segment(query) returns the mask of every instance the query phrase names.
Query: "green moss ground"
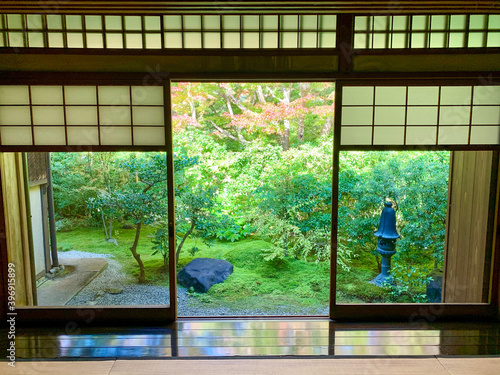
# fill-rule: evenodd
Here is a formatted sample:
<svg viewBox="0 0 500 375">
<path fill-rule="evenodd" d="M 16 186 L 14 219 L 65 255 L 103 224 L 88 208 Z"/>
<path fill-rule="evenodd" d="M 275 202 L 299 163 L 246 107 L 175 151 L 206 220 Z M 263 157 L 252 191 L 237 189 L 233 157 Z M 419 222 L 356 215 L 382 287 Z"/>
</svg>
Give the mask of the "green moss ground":
<svg viewBox="0 0 500 375">
<path fill-rule="evenodd" d="M 207 257 L 227 260 L 233 264 L 234 268 L 233 274 L 223 283 L 215 285 L 205 294 L 192 293 L 192 304 L 201 307 L 213 307 L 220 306 L 236 309 L 262 310 L 279 308 L 285 305 L 289 311 L 326 311 L 329 301 L 329 281 L 330 267 L 328 262 L 322 263 L 306 262 L 290 258 L 279 261 L 266 261 L 261 257 L 262 250 L 268 248 L 271 244 L 258 239 L 248 238 L 234 243 L 216 241 L 209 247 L 200 240 L 188 239 L 183 247 L 178 266 L 178 271 L 196 257 Z M 59 251 L 75 250 L 96 253 L 112 254 L 123 266 L 123 271 L 138 276 L 138 267 L 129 250 L 135 235 L 135 230 L 117 229 L 114 234 L 119 246 L 104 240 L 102 230 L 97 228 L 77 228 L 69 232 L 58 233 L 58 243 Z M 375 272 L 357 265 L 348 271 L 341 271 L 338 276 L 337 298 L 342 302 L 386 302 L 386 293 L 381 289 L 366 282 L 376 276 Z M 152 244 L 149 237 L 156 231 L 151 227 L 145 226 L 141 233 L 138 249 L 145 266 L 147 283 L 168 285 L 168 275 L 163 265 L 163 259 L 160 254 L 153 255 Z M 199 249 L 193 256 L 189 250 L 195 247 Z"/>
</svg>

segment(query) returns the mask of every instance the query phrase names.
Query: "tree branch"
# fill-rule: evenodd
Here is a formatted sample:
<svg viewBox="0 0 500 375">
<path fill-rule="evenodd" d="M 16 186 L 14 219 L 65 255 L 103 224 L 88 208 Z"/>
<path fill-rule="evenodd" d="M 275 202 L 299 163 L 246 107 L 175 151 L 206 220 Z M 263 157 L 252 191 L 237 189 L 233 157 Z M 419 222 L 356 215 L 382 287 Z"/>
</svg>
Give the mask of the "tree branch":
<svg viewBox="0 0 500 375">
<path fill-rule="evenodd" d="M 243 143 L 246 144 L 251 143 L 242 137 L 240 133 L 238 137 L 236 137 L 232 135 L 228 132 L 214 123 L 211 119 L 210 122 L 214 127 L 215 129 L 225 136 L 235 141 L 238 141 Z"/>
</svg>

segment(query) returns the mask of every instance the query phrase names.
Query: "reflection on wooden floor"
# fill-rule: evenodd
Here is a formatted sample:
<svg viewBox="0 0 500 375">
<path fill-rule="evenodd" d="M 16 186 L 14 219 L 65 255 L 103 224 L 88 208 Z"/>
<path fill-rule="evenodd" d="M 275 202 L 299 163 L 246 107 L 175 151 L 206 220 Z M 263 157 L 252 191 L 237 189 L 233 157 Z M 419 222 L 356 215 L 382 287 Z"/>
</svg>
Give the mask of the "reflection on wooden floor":
<svg viewBox="0 0 500 375">
<path fill-rule="evenodd" d="M 239 319 L 182 319 L 165 327 L 149 328 L 99 328 L 71 327 L 73 333 L 69 334 L 64 328 L 28 329 L 17 328 L 16 355 L 17 359 L 128 358 L 187 358 L 226 357 L 314 356 L 318 357 L 339 356 L 409 356 L 500 355 L 500 323 L 443 323 L 437 324 L 405 323 L 392 324 L 386 323 L 369 324 L 332 322 L 327 319 L 257 319 L 253 320 Z M 8 346 L 6 330 L 1 333 L 0 349 L 5 353 Z"/>
</svg>

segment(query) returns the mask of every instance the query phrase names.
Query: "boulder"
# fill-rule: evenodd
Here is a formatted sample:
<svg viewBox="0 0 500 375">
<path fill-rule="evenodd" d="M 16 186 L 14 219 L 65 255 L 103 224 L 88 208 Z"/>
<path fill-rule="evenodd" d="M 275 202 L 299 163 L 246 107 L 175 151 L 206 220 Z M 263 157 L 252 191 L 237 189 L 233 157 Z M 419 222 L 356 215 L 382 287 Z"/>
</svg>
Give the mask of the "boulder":
<svg viewBox="0 0 500 375">
<path fill-rule="evenodd" d="M 178 280 L 180 284 L 187 288 L 193 287 L 196 292 L 205 293 L 210 289 L 212 285 L 223 282 L 233 271 L 233 265 L 229 262 L 221 259 L 201 258 L 196 258 L 186 265 L 178 274 Z"/>
</svg>

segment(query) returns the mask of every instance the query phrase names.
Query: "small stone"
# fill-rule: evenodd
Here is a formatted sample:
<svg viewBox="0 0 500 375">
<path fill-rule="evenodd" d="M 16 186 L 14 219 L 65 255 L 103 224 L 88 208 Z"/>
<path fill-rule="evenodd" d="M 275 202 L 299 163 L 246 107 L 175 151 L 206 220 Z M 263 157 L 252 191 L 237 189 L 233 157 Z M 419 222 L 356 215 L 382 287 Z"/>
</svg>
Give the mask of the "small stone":
<svg viewBox="0 0 500 375">
<path fill-rule="evenodd" d="M 104 291 L 110 294 L 121 294 L 123 291 L 123 289 L 117 288 L 108 288 L 104 289 Z"/>
<path fill-rule="evenodd" d="M 91 301 L 87 304 L 89 305 L 93 305 L 92 306 L 97 304 L 97 302 L 95 301 Z"/>
</svg>

